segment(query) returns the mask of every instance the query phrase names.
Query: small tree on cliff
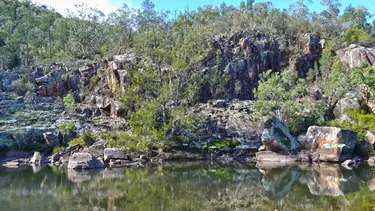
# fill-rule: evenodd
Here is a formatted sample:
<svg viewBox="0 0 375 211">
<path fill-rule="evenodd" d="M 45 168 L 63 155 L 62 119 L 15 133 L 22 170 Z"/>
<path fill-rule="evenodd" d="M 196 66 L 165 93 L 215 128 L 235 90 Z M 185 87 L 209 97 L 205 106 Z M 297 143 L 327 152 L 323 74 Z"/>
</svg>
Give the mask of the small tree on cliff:
<svg viewBox="0 0 375 211">
<path fill-rule="evenodd" d="M 76 103 L 74 98 L 72 94 L 67 94 L 69 95 L 65 95 L 67 96 L 63 98 L 63 101 L 67 109 L 68 108 L 69 110 L 73 110 L 76 106 Z"/>
<path fill-rule="evenodd" d="M 306 97 L 307 93 L 305 89 L 306 83 L 304 79 L 299 79 L 296 73 L 290 70 L 286 70 L 281 73 L 274 73 L 270 70 L 261 75 L 260 82 L 255 94 L 257 100 L 255 105 L 261 116 L 277 116 L 286 121 L 292 132 L 296 134 L 305 129 L 311 121 L 317 122 L 321 121 L 321 101 L 313 102 Z"/>
</svg>

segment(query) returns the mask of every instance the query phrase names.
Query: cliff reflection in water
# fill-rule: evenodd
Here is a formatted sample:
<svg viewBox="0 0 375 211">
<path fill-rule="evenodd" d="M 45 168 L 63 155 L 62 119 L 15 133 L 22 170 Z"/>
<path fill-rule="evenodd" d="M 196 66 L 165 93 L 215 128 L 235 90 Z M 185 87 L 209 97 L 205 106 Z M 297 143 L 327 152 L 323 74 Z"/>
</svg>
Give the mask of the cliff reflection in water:
<svg viewBox="0 0 375 211">
<path fill-rule="evenodd" d="M 127 169 L 107 169 L 91 171 L 80 171 L 48 168 L 36 169 L 31 167 L 18 169 L 0 169 L 0 210 L 166 210 L 312 210 L 372 210 L 375 206 L 375 194 L 371 191 L 375 190 L 375 170 L 365 165 L 349 170 L 337 165 L 318 164 L 308 165 L 276 166 L 259 164 L 255 166 L 240 164 L 203 163 L 171 163 L 160 166 L 152 165 L 139 168 Z"/>
</svg>

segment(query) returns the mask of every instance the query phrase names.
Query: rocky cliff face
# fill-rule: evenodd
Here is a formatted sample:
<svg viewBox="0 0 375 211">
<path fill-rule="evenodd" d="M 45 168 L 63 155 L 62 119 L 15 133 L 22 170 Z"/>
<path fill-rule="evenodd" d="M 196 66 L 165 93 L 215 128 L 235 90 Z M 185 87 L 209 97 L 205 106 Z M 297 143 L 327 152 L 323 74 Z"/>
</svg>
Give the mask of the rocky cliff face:
<svg viewBox="0 0 375 211">
<path fill-rule="evenodd" d="M 115 56 L 115 61 L 85 62 L 78 68 L 70 68 L 62 64 L 53 64 L 46 66 L 34 68 L 29 76 L 29 80 L 33 87 L 30 93 L 18 97 L 11 94 L 10 89 L 22 75 L 16 72 L 0 72 L 0 117 L 1 139 L 0 148 L 22 148 L 26 146 L 46 145 L 46 142 L 51 141 L 56 145 L 60 142 L 58 124 L 68 121 L 73 121 L 77 135 L 86 130 L 97 132 L 103 130 L 126 129 L 127 123 L 119 117 L 123 115 L 119 103 L 115 98 L 115 93 L 126 92 L 124 88 L 127 81 L 127 70 L 123 68 L 123 63 L 131 65 L 133 60 L 140 61 L 141 59 L 130 53 L 125 55 Z M 227 85 L 228 91 L 225 96 L 230 101 L 211 101 L 207 103 L 212 97 L 209 89 L 203 89 L 201 100 L 203 104 L 196 105 L 196 111 L 206 118 L 205 136 L 210 140 L 218 139 L 239 141 L 242 147 L 257 149 L 260 145 L 258 124 L 252 114 L 252 101 L 233 101 L 253 99 L 253 90 L 257 85 L 261 74 L 270 69 L 275 72 L 280 71 L 290 65 L 303 77 L 309 68 L 319 59 L 322 48 L 320 37 L 314 34 L 298 37 L 292 42 L 274 35 L 261 32 L 236 32 L 228 36 L 224 35 L 217 36 L 211 40 L 211 49 L 207 50 L 206 70 L 210 71 L 216 64 L 220 52 L 222 62 L 230 79 Z M 61 99 L 69 93 L 73 95 L 78 105 L 74 112 L 67 112 Z M 299 47 L 294 48 L 297 53 L 291 54 L 289 48 L 295 44 Z"/>
<path fill-rule="evenodd" d="M 229 36 L 223 35 L 216 36 L 211 42 L 212 49 L 208 50 L 207 67 L 209 69 L 215 66 L 217 61 L 218 51 L 222 55 L 221 60 L 230 78 L 228 86 L 228 97 L 232 99 L 248 100 L 253 99 L 253 90 L 257 85 L 261 74 L 269 69 L 274 72 L 278 72 L 285 68 L 289 67 L 296 71 L 300 77 L 305 77 L 309 69 L 314 67 L 314 65 L 320 58 L 322 50 L 325 46 L 325 41 L 321 39 L 319 35 L 315 34 L 308 34 L 294 38 L 294 41 L 288 40 L 279 36 L 258 31 L 249 33 L 245 32 L 236 32 Z M 209 99 L 210 93 L 203 93 L 202 101 L 205 102 Z M 289 49 L 293 47 L 292 53 Z M 208 88 L 205 92 L 209 92 Z M 283 46 L 279 43 L 283 43 Z"/>
<path fill-rule="evenodd" d="M 235 101 L 231 102 L 223 100 L 213 100 L 205 104 L 199 104 L 192 110 L 205 120 L 205 124 L 201 132 L 201 143 L 205 143 L 209 144 L 217 140 L 224 141 L 234 141 L 238 142 L 236 149 L 247 149 L 256 150 L 260 147 L 261 143 L 259 139 L 259 124 L 254 115 L 253 101 Z"/>
</svg>

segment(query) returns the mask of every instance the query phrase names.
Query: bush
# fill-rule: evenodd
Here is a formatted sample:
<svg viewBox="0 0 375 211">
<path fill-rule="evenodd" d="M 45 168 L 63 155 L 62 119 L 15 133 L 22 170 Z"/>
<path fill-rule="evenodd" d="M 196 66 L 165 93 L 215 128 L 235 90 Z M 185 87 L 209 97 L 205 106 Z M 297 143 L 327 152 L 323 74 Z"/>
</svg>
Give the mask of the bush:
<svg viewBox="0 0 375 211">
<path fill-rule="evenodd" d="M 344 112 L 349 116 L 349 120 L 346 120 L 340 123 L 340 122 L 336 120 L 329 123 L 329 125 L 342 128 L 348 130 L 350 130 L 358 132 L 358 137 L 360 141 L 365 140 L 365 136 L 368 130 L 369 131 L 375 131 L 375 114 L 367 113 L 364 110 L 360 109 L 348 109 Z"/>
<path fill-rule="evenodd" d="M 78 145 L 83 146 L 91 146 L 94 142 L 95 144 L 95 137 L 92 133 L 88 132 L 84 132 L 80 138 L 74 139 L 68 142 L 69 145 L 73 145 L 74 146 Z"/>
<path fill-rule="evenodd" d="M 78 145 L 83 146 L 85 145 L 83 139 L 79 138 L 75 138 L 77 139 L 74 139 L 68 142 L 69 145 L 76 146 Z"/>
<path fill-rule="evenodd" d="M 54 147 L 53 150 L 53 154 L 52 152 L 53 155 L 64 151 L 65 148 L 63 147 Z"/>
<path fill-rule="evenodd" d="M 95 139 L 94 135 L 90 132 L 84 132 L 82 136 L 81 137 L 81 138 L 86 146 L 90 146 L 95 143 Z"/>
<path fill-rule="evenodd" d="M 343 40 L 351 44 L 355 43 L 356 44 L 362 44 L 366 45 L 371 43 L 371 37 L 367 32 L 362 29 L 354 28 L 355 29 L 351 29 L 346 32 L 343 37 Z"/>
<path fill-rule="evenodd" d="M 108 147 L 112 147 L 117 148 L 125 147 L 127 151 L 132 152 L 138 152 L 147 151 L 150 147 L 151 149 L 151 144 L 149 141 L 145 140 L 138 140 L 135 136 L 128 132 L 118 131 L 107 131 L 109 132 L 104 132 L 99 135 L 101 139 L 105 140 L 107 143 Z"/>
<path fill-rule="evenodd" d="M 307 95 L 305 88 L 307 84 L 304 79 L 298 79 L 296 73 L 290 70 L 286 70 L 281 73 L 274 73 L 270 70 L 265 73 L 263 73 L 257 89 L 255 92 L 256 99 L 255 106 L 257 109 L 259 118 L 263 118 L 265 116 L 276 116 L 285 121 L 292 134 L 297 135 L 307 130 L 307 128 L 313 124 L 320 124 L 323 118 L 322 103 L 321 101 L 312 101 Z"/>
<path fill-rule="evenodd" d="M 74 98 L 72 94 L 67 94 L 69 95 L 65 95 L 67 96 L 63 98 L 63 101 L 65 105 L 69 110 L 73 110 L 76 106 L 76 103 Z"/>
<path fill-rule="evenodd" d="M 68 121 L 62 124 L 58 125 L 59 130 L 65 135 L 69 136 L 69 135 L 73 134 L 75 126 L 73 121 Z"/>
</svg>

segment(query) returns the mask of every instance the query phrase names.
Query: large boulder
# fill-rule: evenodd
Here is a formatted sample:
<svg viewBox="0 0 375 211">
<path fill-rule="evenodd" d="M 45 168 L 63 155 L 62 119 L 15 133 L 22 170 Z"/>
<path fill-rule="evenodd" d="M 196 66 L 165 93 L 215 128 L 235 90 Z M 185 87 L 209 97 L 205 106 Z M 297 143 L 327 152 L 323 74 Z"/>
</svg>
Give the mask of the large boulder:
<svg viewBox="0 0 375 211">
<path fill-rule="evenodd" d="M 266 151 L 271 151 L 279 153 L 286 153 L 291 150 L 296 150 L 298 149 L 300 145 L 298 141 L 291 135 L 288 128 L 284 122 L 279 119 L 275 117 L 272 117 L 263 122 L 261 128 L 261 140 Z"/>
<path fill-rule="evenodd" d="M 353 151 L 357 141 L 357 133 L 355 132 L 334 127 L 325 127 L 313 126 L 308 129 L 306 136 L 307 147 L 311 149 L 314 153 L 318 155 L 320 161 L 324 161 L 341 162 L 352 158 Z"/>
<path fill-rule="evenodd" d="M 363 94 L 359 91 L 350 91 L 352 92 L 348 92 L 337 104 L 334 111 L 334 114 L 336 118 L 340 118 L 340 120 L 344 120 L 348 118 L 345 114 L 345 110 L 350 109 L 356 109 L 360 108 L 364 100 L 364 98 Z"/>
<path fill-rule="evenodd" d="M 76 153 L 71 156 L 70 155 L 68 166 L 69 169 L 89 169 L 100 168 L 104 168 L 105 166 L 103 162 L 95 158 L 91 155 L 87 153 Z"/>
<path fill-rule="evenodd" d="M 42 161 L 42 156 L 40 152 L 34 152 L 34 154 L 30 161 L 29 162 L 29 163 L 37 165 L 40 165 Z"/>
<path fill-rule="evenodd" d="M 371 65 L 375 65 L 375 49 L 373 48 L 368 48 L 364 47 L 353 44 L 348 47 L 341 49 L 337 51 L 337 54 L 342 62 L 347 65 L 351 68 L 358 66 L 363 63 L 365 63 Z"/>
<path fill-rule="evenodd" d="M 104 161 L 106 162 L 110 162 L 112 160 L 132 160 L 130 156 L 130 155 L 124 153 L 122 149 L 114 148 L 108 148 L 104 149 Z"/>
</svg>

